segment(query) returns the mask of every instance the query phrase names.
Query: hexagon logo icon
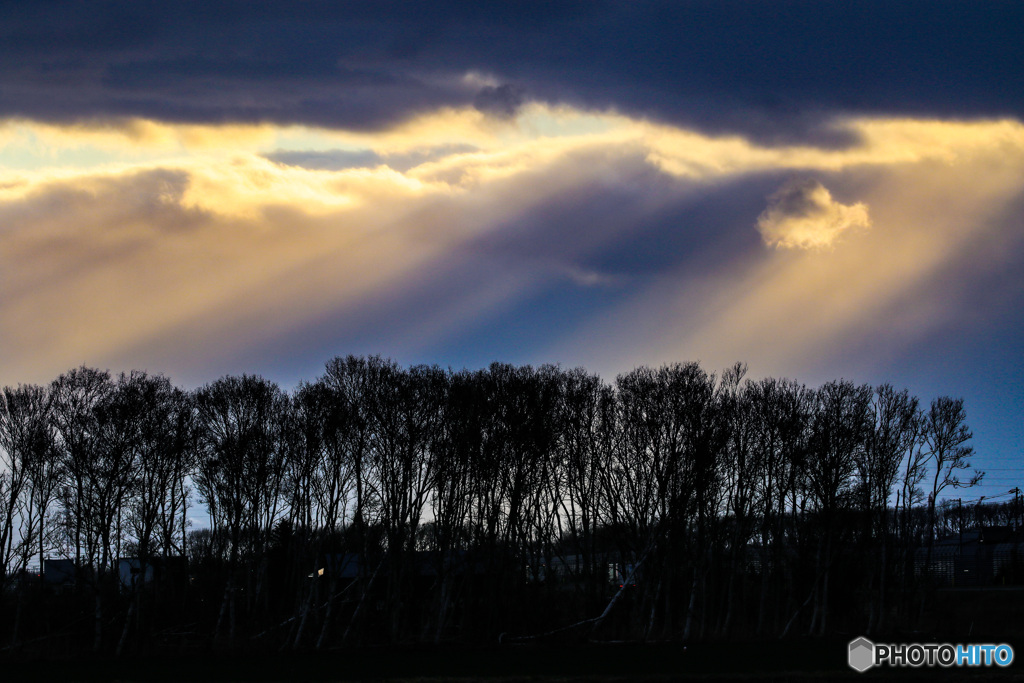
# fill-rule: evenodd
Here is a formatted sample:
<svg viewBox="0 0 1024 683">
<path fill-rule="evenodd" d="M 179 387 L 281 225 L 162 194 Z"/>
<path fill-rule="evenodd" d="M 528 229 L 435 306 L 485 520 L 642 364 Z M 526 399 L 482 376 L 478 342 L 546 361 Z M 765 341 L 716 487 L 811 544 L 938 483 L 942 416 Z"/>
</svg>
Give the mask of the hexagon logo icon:
<svg viewBox="0 0 1024 683">
<path fill-rule="evenodd" d="M 874 644 L 862 636 L 850 642 L 848 649 L 848 662 L 850 667 L 857 671 L 862 673 L 873 666 L 874 660 Z"/>
</svg>

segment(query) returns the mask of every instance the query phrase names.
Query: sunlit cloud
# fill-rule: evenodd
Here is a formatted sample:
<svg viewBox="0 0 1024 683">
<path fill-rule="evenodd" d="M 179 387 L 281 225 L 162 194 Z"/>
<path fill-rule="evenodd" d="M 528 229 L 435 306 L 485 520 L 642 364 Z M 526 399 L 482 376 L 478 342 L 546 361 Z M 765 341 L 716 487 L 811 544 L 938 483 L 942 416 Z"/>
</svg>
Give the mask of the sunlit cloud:
<svg viewBox="0 0 1024 683">
<path fill-rule="evenodd" d="M 766 244 L 777 248 L 798 249 L 820 249 L 833 246 L 846 231 L 869 228 L 871 223 L 866 206 L 860 202 L 850 205 L 845 205 L 833 199 L 829 190 L 816 180 L 803 180 L 789 182 L 769 197 L 768 208 L 758 217 L 757 226 Z"/>
<path fill-rule="evenodd" d="M 82 166 L 105 162 L 129 160 L 134 161 L 205 151 L 232 152 L 239 149 L 250 149 L 268 145 L 287 131 L 270 125 L 226 124 L 220 125 L 202 124 L 171 124 L 134 117 L 89 120 L 59 125 L 26 120 L 9 120 L 0 122 L 0 152 L 8 166 L 12 160 L 31 160 L 34 166 Z"/>
</svg>

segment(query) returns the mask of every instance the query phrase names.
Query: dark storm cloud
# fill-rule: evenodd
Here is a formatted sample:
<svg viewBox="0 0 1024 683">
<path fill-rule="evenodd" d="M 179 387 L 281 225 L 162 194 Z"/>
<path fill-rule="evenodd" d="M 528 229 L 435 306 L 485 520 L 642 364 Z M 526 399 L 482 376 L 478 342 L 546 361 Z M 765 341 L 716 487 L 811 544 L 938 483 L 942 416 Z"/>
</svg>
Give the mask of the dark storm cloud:
<svg viewBox="0 0 1024 683">
<path fill-rule="evenodd" d="M 837 112 L 955 117 L 1024 116 L 1024 4 L 1013 2 L 724 2 L 356 2 L 0 3 L 0 114 L 59 119 L 131 114 L 182 120 L 265 120 L 374 128 L 438 105 L 474 105 L 490 113 L 509 114 L 523 97 L 604 108 L 695 126 L 711 132 L 742 131 L 768 143 L 803 139 L 828 146 L 848 143 L 821 123 Z M 498 80 L 486 90 L 460 82 L 472 70 Z"/>
<path fill-rule="evenodd" d="M 502 117 L 510 118 L 514 116 L 523 102 L 523 96 L 522 91 L 508 84 L 498 86 L 486 86 L 480 90 L 474 98 L 473 104 L 475 108 L 482 112 Z"/>
</svg>

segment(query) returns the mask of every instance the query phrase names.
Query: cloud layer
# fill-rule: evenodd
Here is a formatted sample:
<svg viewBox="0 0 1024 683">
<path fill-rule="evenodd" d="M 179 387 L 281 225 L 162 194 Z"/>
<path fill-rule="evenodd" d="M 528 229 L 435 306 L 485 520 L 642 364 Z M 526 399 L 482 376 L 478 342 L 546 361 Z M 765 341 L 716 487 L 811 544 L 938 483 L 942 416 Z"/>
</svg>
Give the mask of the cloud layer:
<svg viewBox="0 0 1024 683">
<path fill-rule="evenodd" d="M 805 142 L 843 146 L 852 141 L 827 125 L 836 115 L 995 118 L 1024 116 L 1024 49 L 1019 35 L 1024 9 L 1018 2 L 899 2 L 822 3 L 805 0 L 753 4 L 742 0 L 629 2 L 529 1 L 516 3 L 445 0 L 429 3 L 322 1 L 283 4 L 269 0 L 206 2 L 183 0 L 172 5 L 114 0 L 98 11 L 92 2 L 4 3 L 0 34 L 0 115 L 59 121 L 131 116 L 196 123 L 265 122 L 381 130 L 431 110 L 474 106 L 508 115 L 524 100 L 620 112 L 715 134 L 738 133 L 767 145 Z"/>
<path fill-rule="evenodd" d="M 616 114 L 528 104 L 496 116 L 472 108 L 441 109 L 378 132 L 298 127 L 181 125 L 135 119 L 65 126 L 11 120 L 3 128 L 3 158 L 23 165 L 0 174 L 2 376 L 13 381 L 43 381 L 78 363 L 163 370 L 200 382 L 221 373 L 274 367 L 279 358 L 303 358 L 306 365 L 280 371 L 309 377 L 327 356 L 353 350 L 460 363 L 540 358 L 616 370 L 634 363 L 696 358 L 723 364 L 740 358 L 782 371 L 814 359 L 824 365 L 863 335 L 887 338 L 888 349 L 912 342 L 951 312 L 928 294 L 932 282 L 956 264 L 968 274 L 990 267 L 979 255 L 994 250 L 1012 261 L 1022 233 L 1006 208 L 1020 198 L 1019 178 L 1024 170 L 1024 127 L 1011 121 L 969 123 L 865 118 L 837 123 L 861 142 L 845 149 L 760 144 L 738 135 L 716 136 Z"/>
</svg>

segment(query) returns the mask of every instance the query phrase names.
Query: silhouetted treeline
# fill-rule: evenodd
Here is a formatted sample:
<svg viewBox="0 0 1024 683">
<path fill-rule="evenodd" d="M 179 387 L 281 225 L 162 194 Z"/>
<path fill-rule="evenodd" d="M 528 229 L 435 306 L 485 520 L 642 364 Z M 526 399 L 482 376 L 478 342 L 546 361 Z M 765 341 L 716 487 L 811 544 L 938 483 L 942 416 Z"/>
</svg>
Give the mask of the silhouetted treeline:
<svg viewBox="0 0 1024 683">
<path fill-rule="evenodd" d="M 346 643 L 516 640 L 536 638 L 689 639 L 885 631 L 913 627 L 928 591 L 928 574 L 917 570 L 951 520 L 947 508 L 934 502 L 946 488 L 975 485 L 982 475 L 966 473 L 971 452 L 963 402 L 942 396 L 924 407 L 906 391 L 834 381 L 815 389 L 789 379 L 746 380 L 742 364 L 715 376 L 693 363 L 639 368 L 608 383 L 581 369 L 494 364 L 483 371 L 455 371 L 352 356 L 330 360 L 322 377 L 289 393 L 260 376 L 227 376 L 190 393 L 140 371 L 117 376 L 82 366 L 43 386 L 5 387 L 0 414 L 0 539 L 4 645 L 110 651 L 209 643 L 263 643 L 279 648 L 324 648 Z M 191 529 L 188 519 L 193 498 L 209 513 L 210 528 Z"/>
</svg>

